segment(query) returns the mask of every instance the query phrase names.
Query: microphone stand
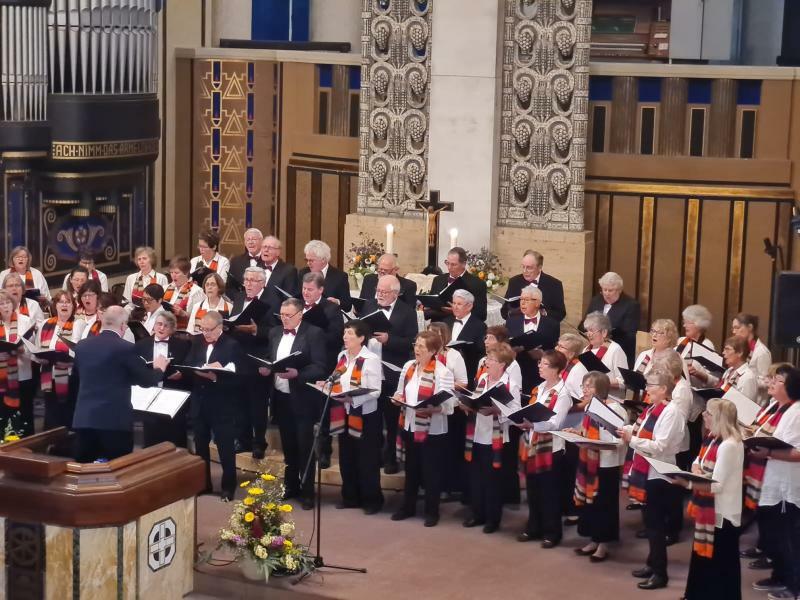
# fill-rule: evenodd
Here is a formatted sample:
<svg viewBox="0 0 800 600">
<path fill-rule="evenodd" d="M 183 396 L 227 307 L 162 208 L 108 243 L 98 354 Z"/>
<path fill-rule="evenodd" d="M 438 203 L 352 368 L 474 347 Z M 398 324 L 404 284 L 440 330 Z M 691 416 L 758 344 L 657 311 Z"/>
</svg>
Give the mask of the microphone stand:
<svg viewBox="0 0 800 600">
<path fill-rule="evenodd" d="M 366 568 L 333 565 L 326 563 L 321 554 L 321 500 L 322 470 L 318 459 L 316 465 L 316 475 L 315 522 L 316 549 L 313 563 L 315 569 L 326 568 L 361 573 L 368 573 Z M 330 406 L 332 391 L 332 384 L 339 379 L 337 375 L 331 375 L 326 381 L 329 386 L 320 418 L 315 427 L 313 443 L 300 484 L 302 489 L 310 473 L 311 463 L 317 453 L 322 430 L 322 423 Z M 303 573 L 293 581 L 292 586 L 301 582 L 313 572 L 308 571 Z"/>
</svg>

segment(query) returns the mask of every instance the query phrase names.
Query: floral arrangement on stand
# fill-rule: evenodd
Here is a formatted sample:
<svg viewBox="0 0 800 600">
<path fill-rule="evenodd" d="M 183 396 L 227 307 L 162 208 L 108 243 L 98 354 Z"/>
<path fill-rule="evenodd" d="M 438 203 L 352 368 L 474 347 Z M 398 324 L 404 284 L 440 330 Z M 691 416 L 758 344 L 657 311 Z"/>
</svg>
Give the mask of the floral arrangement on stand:
<svg viewBox="0 0 800 600">
<path fill-rule="evenodd" d="M 307 547 L 295 543 L 295 524 L 289 517 L 292 511 L 292 506 L 283 502 L 284 488 L 273 474 L 266 472 L 258 474 L 255 479 L 241 483 L 239 487 L 246 488 L 247 494 L 243 500 L 235 504 L 227 527 L 220 530 L 218 549 L 225 548 L 232 550 L 245 576 L 251 579 L 268 580 L 271 574 L 287 574 L 307 572 L 313 568 L 313 558 L 309 556 Z"/>
<path fill-rule="evenodd" d="M 21 413 L 17 411 L 6 420 L 5 424 L 2 428 L 3 434 L 0 440 L 0 445 L 20 440 L 23 436 L 21 428 L 17 423 L 22 419 Z"/>
<path fill-rule="evenodd" d="M 359 232 L 360 240 L 351 244 L 348 255 L 348 260 L 350 267 L 348 270 L 348 275 L 355 280 L 358 289 L 360 289 L 363 282 L 364 276 L 376 272 L 377 268 L 377 262 L 381 255 L 385 253 L 384 244 L 374 239 L 364 232 Z"/>
<path fill-rule="evenodd" d="M 486 247 L 482 247 L 479 252 L 475 253 L 467 252 L 467 268 L 468 272 L 485 282 L 488 292 L 495 292 L 501 287 L 506 284 L 507 280 L 503 275 L 503 268 L 499 258 Z"/>
</svg>

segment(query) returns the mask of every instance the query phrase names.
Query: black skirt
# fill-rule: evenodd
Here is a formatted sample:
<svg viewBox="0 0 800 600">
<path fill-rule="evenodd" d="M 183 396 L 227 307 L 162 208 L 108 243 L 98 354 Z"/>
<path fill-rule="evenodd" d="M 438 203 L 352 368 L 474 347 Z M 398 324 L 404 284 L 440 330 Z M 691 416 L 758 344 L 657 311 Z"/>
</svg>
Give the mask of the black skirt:
<svg viewBox="0 0 800 600">
<path fill-rule="evenodd" d="M 579 508 L 578 534 L 582 536 L 589 537 L 594 543 L 605 543 L 619 540 L 619 495 L 621 471 L 621 466 L 598 468 L 598 492 L 591 504 L 585 504 Z"/>
<path fill-rule="evenodd" d="M 701 557 L 692 551 L 685 595 L 686 600 L 741 600 L 741 575 L 739 551 L 739 542 L 740 528 L 732 525 L 729 521 L 725 520 L 722 528 L 715 528 L 712 559 Z"/>
</svg>

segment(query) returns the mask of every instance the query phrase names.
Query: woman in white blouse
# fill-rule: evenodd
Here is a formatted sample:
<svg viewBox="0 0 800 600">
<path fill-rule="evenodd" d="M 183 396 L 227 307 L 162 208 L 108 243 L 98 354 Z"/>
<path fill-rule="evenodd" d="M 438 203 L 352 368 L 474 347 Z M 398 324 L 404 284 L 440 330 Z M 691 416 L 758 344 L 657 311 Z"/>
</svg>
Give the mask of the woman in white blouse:
<svg viewBox="0 0 800 600">
<path fill-rule="evenodd" d="M 177 331 L 187 331 L 189 318 L 195 305 L 199 304 L 206 298 L 201 286 L 196 284 L 189 276 L 190 266 L 189 261 L 186 257 L 178 255 L 170 261 L 169 268 L 171 283 L 165 288 L 163 300 L 172 306 L 172 311 L 177 321 Z"/>
<path fill-rule="evenodd" d="M 741 575 L 739 551 L 739 538 L 741 521 L 744 448 L 738 427 L 736 406 L 730 401 L 722 399 L 711 399 L 702 415 L 708 433 L 699 454 L 692 465 L 691 472 L 713 479 L 714 483 L 693 482 L 680 478 L 673 479 L 673 483 L 695 492 L 689 511 L 695 519 L 695 534 L 686 588 L 684 596 L 685 600 L 741 600 Z"/>
<path fill-rule="evenodd" d="M 749 352 L 748 364 L 756 377 L 758 388 L 757 400 L 762 406 L 766 405 L 769 398 L 766 391 L 768 370 L 772 362 L 771 352 L 758 336 L 759 318 L 755 315 L 740 312 L 732 321 L 731 331 L 733 335 L 747 340 Z"/>
<path fill-rule="evenodd" d="M 525 422 L 518 426 L 526 432 L 521 442 L 521 456 L 525 456 L 526 485 L 529 513 L 526 530 L 517 536 L 518 541 L 525 542 L 542 539 L 541 547 L 548 549 L 557 546 L 562 539 L 562 491 L 561 478 L 565 441 L 561 438 L 552 436 L 549 432 L 561 429 L 572 405 L 571 398 L 560 376 L 567 362 L 563 354 L 550 350 L 544 352 L 539 362 L 539 375 L 544 381 L 532 391 L 529 404 L 541 403 L 554 413 L 549 420 L 535 423 Z"/>
<path fill-rule="evenodd" d="M 35 391 L 35 385 L 32 379 L 30 355 L 13 352 L 0 352 L 0 393 L 2 400 L 0 407 L 0 418 L 6 423 L 11 422 L 14 428 L 27 436 L 34 432 L 33 400 Z M 18 313 L 15 301 L 7 291 L 0 289 L 0 341 L 18 343 L 34 324 L 30 318 Z"/>
<path fill-rule="evenodd" d="M 230 263 L 229 259 L 219 254 L 218 249 L 220 239 L 218 234 L 213 231 L 204 231 L 198 237 L 198 250 L 201 255 L 191 258 L 191 272 L 193 273 L 199 269 L 204 268 L 217 273 L 225 282 L 230 268 Z"/>
<path fill-rule="evenodd" d="M 52 364 L 46 361 L 38 360 L 41 364 L 40 377 L 40 386 L 45 400 L 44 429 L 51 429 L 57 427 L 71 427 L 74 408 L 74 398 L 70 397 L 68 381 L 72 366 L 72 360 L 58 361 Z M 37 334 L 37 346 L 46 349 L 69 353 L 69 347 L 61 338 L 77 342 L 79 338 L 75 334 L 75 306 L 71 292 L 64 290 L 57 290 L 53 295 L 54 316 L 44 322 Z"/>
<path fill-rule="evenodd" d="M 380 485 L 381 415 L 377 412 L 382 378 L 382 367 L 379 357 L 366 347 L 370 335 L 369 328 L 365 323 L 355 320 L 345 324 L 343 336 L 344 349 L 339 355 L 335 372 L 338 376 L 338 382 L 333 385 L 334 393 L 347 392 L 354 389 L 363 388 L 375 390 L 371 393 L 356 396 L 341 402 L 332 398 L 333 405 L 331 411 L 331 435 L 339 434 L 339 460 L 342 479 L 341 502 L 336 508 L 362 508 L 365 514 L 375 514 L 383 507 L 383 497 Z"/>
<path fill-rule="evenodd" d="M 612 388 L 623 389 L 624 383 L 619 368 L 629 368 L 629 363 L 624 351 L 620 345 L 608 338 L 612 328 L 610 318 L 601 312 L 597 311 L 588 314 L 584 320 L 583 325 L 589 344 L 584 350 L 593 352 L 609 370 L 609 378 Z"/>
<path fill-rule="evenodd" d="M 705 375 L 707 384 L 711 386 L 717 386 L 726 391 L 733 387 L 753 401 L 757 401 L 758 393 L 756 376 L 748 365 L 749 351 L 748 342 L 743 338 L 736 336 L 731 336 L 724 343 L 722 353 L 726 370 L 719 379 L 711 374 Z M 698 372 L 698 376 L 703 377 Z"/>
<path fill-rule="evenodd" d="M 193 306 L 186 329 L 190 333 L 195 334 L 199 334 L 202 317 L 209 311 L 214 311 L 218 312 L 225 318 L 229 317 L 233 305 L 225 299 L 223 295 L 225 290 L 225 283 L 219 275 L 215 273 L 208 274 L 203 282 L 203 291 L 205 295 L 205 299 Z"/>
<path fill-rule="evenodd" d="M 8 257 L 8 268 L 0 272 L 0 286 L 8 274 L 15 273 L 19 275 L 23 282 L 25 290 L 39 290 L 39 298 L 50 299 L 50 294 L 47 282 L 42 273 L 38 269 L 31 267 L 32 256 L 29 250 L 23 246 L 17 246 L 12 249 Z"/>
<path fill-rule="evenodd" d="M 35 326 L 39 326 L 44 322 L 45 316 L 38 302 L 24 296 L 24 284 L 22 279 L 16 272 L 12 272 L 5 277 L 2 283 L 2 288 L 9 293 L 16 305 L 18 313 L 31 319 Z"/>
<path fill-rule="evenodd" d="M 633 370 L 646 375 L 652 367 L 653 361 L 669 352 L 672 352 L 677 343 L 678 339 L 677 325 L 670 319 L 657 319 L 652 324 L 649 332 L 651 344 L 651 348 L 640 353 L 635 362 Z"/>
<path fill-rule="evenodd" d="M 469 382 L 465 362 L 461 353 L 457 350 L 447 347 L 451 340 L 451 331 L 449 327 L 446 323 L 438 322 L 432 322 L 428 325 L 427 329 L 438 334 L 441 340 L 441 348 L 437 354 L 438 359 L 452 374 L 454 379 L 454 383 L 457 388 L 468 389 Z"/>
<path fill-rule="evenodd" d="M 476 412 L 463 405 L 459 407 L 470 414 L 467 431 L 465 458 L 469 464 L 470 501 L 472 514 L 463 524 L 465 528 L 483 525 L 483 533 L 494 533 L 499 527 L 502 516 L 504 471 L 503 460 L 507 453 L 505 449 L 509 444 L 509 422 L 496 406 L 481 408 Z M 506 386 L 512 398 L 506 406 L 511 410 L 520 409 L 520 382 L 514 380 L 508 368 L 515 362 L 516 354 L 507 343 L 495 343 L 487 352 L 483 361 L 484 371 L 477 379 L 475 393 L 481 393 L 498 386 Z"/>
<path fill-rule="evenodd" d="M 624 443 L 615 448 L 599 449 L 587 444 L 578 444 L 580 450 L 578 470 L 573 483 L 576 504 L 581 507 L 578 525 L 578 534 L 590 538 L 590 542 L 574 551 L 578 556 L 589 556 L 591 562 L 602 562 L 609 557 L 607 543 L 619 540 L 619 492 L 622 466 L 625 452 Z M 595 397 L 624 421 L 628 420 L 626 412 L 621 403 L 607 399 L 610 385 L 607 375 L 596 371 L 586 373 L 582 381 L 582 404 L 587 407 Z M 619 443 L 619 439 L 593 418 L 590 413 L 585 412 L 580 431 L 567 429 L 590 439 Z"/>
<path fill-rule="evenodd" d="M 397 390 L 392 400 L 401 406 L 399 429 L 402 446 L 405 452 L 405 471 L 404 498 L 402 507 L 392 515 L 392 520 L 403 520 L 415 515 L 418 491 L 424 480 L 425 492 L 424 502 L 425 526 L 432 527 L 438 524 L 440 499 L 446 454 L 447 416 L 453 413 L 455 399 L 450 398 L 438 407 L 414 409 L 414 405 L 440 391 L 453 390 L 453 374 L 435 357 L 441 349 L 441 337 L 433 331 L 419 332 L 414 344 L 414 360 L 408 361 L 402 368 Z"/>
<path fill-rule="evenodd" d="M 168 281 L 165 275 L 154 270 L 157 260 L 156 254 L 153 248 L 146 246 L 135 248 L 134 259 L 139 270 L 131 274 L 127 277 L 123 293 L 123 298 L 129 302 L 141 307 L 141 299 L 144 292 L 144 288 L 151 284 L 158 284 L 165 288 L 168 286 Z"/>
</svg>

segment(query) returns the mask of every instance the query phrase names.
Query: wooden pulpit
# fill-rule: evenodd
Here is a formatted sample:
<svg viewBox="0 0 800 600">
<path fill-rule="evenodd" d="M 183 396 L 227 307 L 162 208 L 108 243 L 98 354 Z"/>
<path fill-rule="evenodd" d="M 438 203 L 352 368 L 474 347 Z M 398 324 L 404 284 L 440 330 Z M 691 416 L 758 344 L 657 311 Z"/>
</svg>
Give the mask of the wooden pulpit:
<svg viewBox="0 0 800 600">
<path fill-rule="evenodd" d="M 162 443 L 104 463 L 80 464 L 70 459 L 71 438 L 66 428 L 58 428 L 0 446 L 0 597 L 10 600 L 25 598 L 93 600 L 149 598 L 180 598 L 192 590 L 195 547 L 195 524 L 196 495 L 206 487 L 203 460 L 169 443 Z"/>
</svg>

